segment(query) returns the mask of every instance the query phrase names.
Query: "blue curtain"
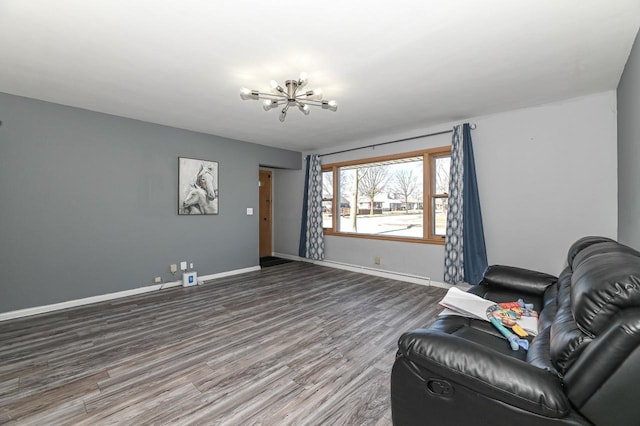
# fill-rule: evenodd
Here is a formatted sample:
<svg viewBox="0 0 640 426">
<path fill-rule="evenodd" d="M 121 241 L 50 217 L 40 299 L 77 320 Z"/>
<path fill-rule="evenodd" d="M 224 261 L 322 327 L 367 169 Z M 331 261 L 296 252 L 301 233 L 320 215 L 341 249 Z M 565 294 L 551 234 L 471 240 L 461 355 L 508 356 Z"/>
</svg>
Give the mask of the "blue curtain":
<svg viewBox="0 0 640 426">
<path fill-rule="evenodd" d="M 453 284 L 464 281 L 471 284 L 479 284 L 488 264 L 487 259 L 481 211 L 470 128 L 469 123 L 454 127 L 452 143 L 450 182 L 445 250 L 445 262 L 444 281 Z"/>
<path fill-rule="evenodd" d="M 324 260 L 324 244 L 322 222 L 322 173 L 320 159 L 317 155 L 311 155 L 306 157 L 305 182 L 305 189 L 303 199 L 303 206 L 299 250 L 299 256 L 315 260 Z"/>
</svg>

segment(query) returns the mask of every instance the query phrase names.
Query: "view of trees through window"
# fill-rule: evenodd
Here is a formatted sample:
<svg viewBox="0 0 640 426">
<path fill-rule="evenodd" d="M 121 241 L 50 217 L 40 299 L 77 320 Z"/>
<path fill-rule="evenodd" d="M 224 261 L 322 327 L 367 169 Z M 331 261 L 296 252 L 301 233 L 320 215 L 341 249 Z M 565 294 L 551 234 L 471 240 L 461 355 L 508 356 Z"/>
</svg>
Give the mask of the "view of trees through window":
<svg viewBox="0 0 640 426">
<path fill-rule="evenodd" d="M 323 227 L 339 233 L 372 234 L 370 235 L 423 239 L 430 235 L 440 236 L 445 234 L 450 161 L 449 152 L 435 156 L 416 155 L 400 158 L 385 159 L 367 163 L 339 165 L 325 169 L 323 173 Z M 424 157 L 431 161 L 431 176 L 427 176 L 428 181 L 425 188 Z M 431 232 L 425 232 L 425 223 L 432 224 Z M 425 221 L 424 214 L 431 214 L 431 220 Z"/>
</svg>

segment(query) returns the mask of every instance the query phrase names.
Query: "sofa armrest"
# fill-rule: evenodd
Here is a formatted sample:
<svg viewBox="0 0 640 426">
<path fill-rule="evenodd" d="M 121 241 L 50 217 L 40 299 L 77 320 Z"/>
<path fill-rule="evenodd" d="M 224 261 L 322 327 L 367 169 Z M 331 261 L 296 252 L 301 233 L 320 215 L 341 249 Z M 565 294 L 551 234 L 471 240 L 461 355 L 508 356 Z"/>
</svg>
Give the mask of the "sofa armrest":
<svg viewBox="0 0 640 426">
<path fill-rule="evenodd" d="M 438 374 L 473 391 L 515 407 L 547 417 L 560 418 L 566 417 L 570 411 L 570 405 L 563 391 L 561 382 L 558 377 L 518 359 L 500 353 L 477 343 L 445 333 L 426 329 L 421 329 L 402 334 L 398 344 L 400 354 L 419 366 Z"/>
<path fill-rule="evenodd" d="M 637 425 L 640 414 L 637 398 L 640 373 L 638 366 L 640 362 L 640 308 L 625 310 L 615 318 L 609 328 L 590 343 L 565 375 L 568 398 L 583 414 L 596 424 L 629 425 Z"/>
<path fill-rule="evenodd" d="M 541 272 L 516 267 L 500 265 L 491 265 L 486 270 L 481 284 L 494 288 L 501 288 L 521 292 L 531 293 L 542 296 L 547 288 L 551 285 L 557 283 L 558 277 Z"/>
</svg>

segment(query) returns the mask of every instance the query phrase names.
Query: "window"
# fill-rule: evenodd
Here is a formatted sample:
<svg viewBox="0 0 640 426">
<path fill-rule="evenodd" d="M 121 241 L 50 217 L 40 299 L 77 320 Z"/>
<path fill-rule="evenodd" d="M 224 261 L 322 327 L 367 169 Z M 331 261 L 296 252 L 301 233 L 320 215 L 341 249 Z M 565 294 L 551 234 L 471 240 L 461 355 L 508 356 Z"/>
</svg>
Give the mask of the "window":
<svg viewBox="0 0 640 426">
<path fill-rule="evenodd" d="M 433 215 L 433 219 L 431 231 L 433 235 L 444 237 L 446 233 L 446 225 L 448 201 L 449 179 L 451 158 L 448 153 L 446 156 L 434 156 L 433 160 L 434 170 L 434 176 L 432 180 L 433 188 L 431 195 L 431 202 Z"/>
<path fill-rule="evenodd" d="M 326 234 L 417 242 L 444 243 L 447 209 L 450 160 L 450 146 L 429 150 L 341 163 L 323 165 L 323 225 Z"/>
<path fill-rule="evenodd" d="M 323 171 L 322 176 L 322 183 L 323 189 L 322 195 L 323 199 L 322 203 L 323 213 L 323 228 L 333 228 L 333 175 L 331 171 Z"/>
</svg>

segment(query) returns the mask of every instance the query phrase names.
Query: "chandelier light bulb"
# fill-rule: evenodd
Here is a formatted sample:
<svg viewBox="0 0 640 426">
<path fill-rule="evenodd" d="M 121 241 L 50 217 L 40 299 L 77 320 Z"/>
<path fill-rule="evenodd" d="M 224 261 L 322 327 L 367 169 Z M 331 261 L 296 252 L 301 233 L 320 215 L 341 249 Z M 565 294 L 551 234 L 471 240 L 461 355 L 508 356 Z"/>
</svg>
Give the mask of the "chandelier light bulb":
<svg viewBox="0 0 640 426">
<path fill-rule="evenodd" d="M 270 83 L 271 88 L 275 91 L 282 93 L 284 92 L 284 90 L 275 80 L 271 80 Z"/>
<path fill-rule="evenodd" d="M 241 87 L 240 94 L 241 98 L 245 100 L 250 98 L 251 96 L 252 91 L 249 89 L 245 87 L 243 87 L 242 89 Z"/>
<path fill-rule="evenodd" d="M 335 100 L 331 100 L 329 101 L 322 101 L 322 105 L 321 103 L 323 109 L 328 109 L 331 111 L 335 112 L 337 109 L 337 103 Z"/>
<path fill-rule="evenodd" d="M 309 105 L 305 104 L 301 104 L 300 103 L 299 108 L 305 115 L 309 115 L 310 111 L 310 109 Z"/>
<path fill-rule="evenodd" d="M 267 111 L 271 110 L 273 105 L 273 101 L 269 100 L 265 100 L 263 103 L 263 107 L 265 111 Z"/>
<path fill-rule="evenodd" d="M 302 86 L 306 84 L 308 79 L 308 76 L 306 72 L 301 72 L 299 76 L 299 86 Z"/>
<path fill-rule="evenodd" d="M 317 88 L 315 89 L 306 91 L 302 96 L 306 96 L 309 99 L 314 99 L 321 100 L 322 98 L 322 90 L 321 88 Z"/>
<path fill-rule="evenodd" d="M 286 109 L 283 109 L 280 114 L 279 119 L 282 122 L 284 122 L 286 117 Z"/>
</svg>

